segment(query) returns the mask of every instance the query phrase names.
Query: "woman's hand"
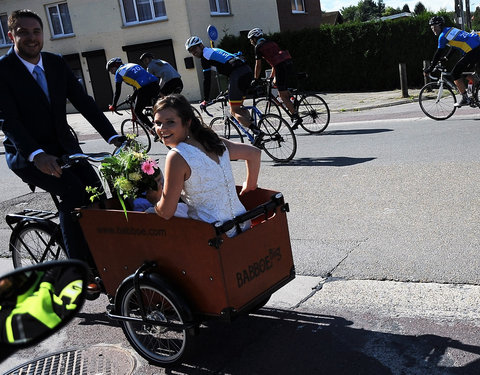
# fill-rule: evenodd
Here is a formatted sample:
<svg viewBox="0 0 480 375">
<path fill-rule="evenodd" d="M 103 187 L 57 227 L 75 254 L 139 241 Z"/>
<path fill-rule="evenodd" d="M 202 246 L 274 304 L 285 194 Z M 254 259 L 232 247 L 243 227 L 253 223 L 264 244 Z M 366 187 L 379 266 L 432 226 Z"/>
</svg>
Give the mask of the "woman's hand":
<svg viewBox="0 0 480 375">
<path fill-rule="evenodd" d="M 161 199 L 163 189 L 160 186 L 158 190 L 156 190 L 150 189 L 146 191 L 146 199 L 151 203 L 154 205 Z"/>
<path fill-rule="evenodd" d="M 162 173 L 160 169 L 159 175 L 155 177 L 155 180 L 157 184 L 157 190 L 149 189 L 146 193 L 146 199 L 151 203 L 154 205 L 160 200 L 163 192 L 164 178 Z"/>
<path fill-rule="evenodd" d="M 249 186 L 247 182 L 248 181 L 244 181 L 242 187 L 242 188 L 239 194 L 240 196 L 243 195 L 243 194 L 256 189 L 258 188 L 258 185 L 256 184 L 252 186 Z"/>
</svg>

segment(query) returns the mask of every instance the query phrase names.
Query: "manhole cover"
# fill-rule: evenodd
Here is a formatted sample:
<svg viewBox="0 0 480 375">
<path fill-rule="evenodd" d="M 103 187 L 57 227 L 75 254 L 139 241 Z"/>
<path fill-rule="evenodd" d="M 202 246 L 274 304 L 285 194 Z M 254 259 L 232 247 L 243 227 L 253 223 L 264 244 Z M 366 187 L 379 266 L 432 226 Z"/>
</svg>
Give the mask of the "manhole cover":
<svg viewBox="0 0 480 375">
<path fill-rule="evenodd" d="M 135 359 L 128 351 L 114 346 L 94 346 L 88 349 L 82 349 L 66 351 L 48 355 L 19 366 L 3 375 L 51 375 L 55 374 L 70 375 L 127 375 L 132 374 L 135 367 Z"/>
</svg>

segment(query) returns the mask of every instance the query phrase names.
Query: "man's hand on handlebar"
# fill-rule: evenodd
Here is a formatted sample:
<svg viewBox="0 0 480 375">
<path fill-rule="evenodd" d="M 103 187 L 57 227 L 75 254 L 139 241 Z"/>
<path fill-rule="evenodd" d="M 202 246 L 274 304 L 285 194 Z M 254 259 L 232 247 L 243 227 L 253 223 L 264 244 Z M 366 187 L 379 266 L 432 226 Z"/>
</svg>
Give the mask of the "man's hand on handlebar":
<svg viewBox="0 0 480 375">
<path fill-rule="evenodd" d="M 116 107 L 113 105 L 109 105 L 108 107 L 109 111 L 113 111 L 112 112 L 116 111 Z"/>
<path fill-rule="evenodd" d="M 113 144 L 116 148 L 121 147 L 126 141 L 127 143 L 127 137 L 122 135 L 123 136 L 120 136 L 116 137 L 111 140 L 111 144 Z"/>
<path fill-rule="evenodd" d="M 34 156 L 33 162 L 35 166 L 42 172 L 48 175 L 55 177 L 60 177 L 62 173 L 62 170 L 60 166 L 57 161 L 58 157 L 50 155 L 44 152 L 42 152 Z"/>
</svg>

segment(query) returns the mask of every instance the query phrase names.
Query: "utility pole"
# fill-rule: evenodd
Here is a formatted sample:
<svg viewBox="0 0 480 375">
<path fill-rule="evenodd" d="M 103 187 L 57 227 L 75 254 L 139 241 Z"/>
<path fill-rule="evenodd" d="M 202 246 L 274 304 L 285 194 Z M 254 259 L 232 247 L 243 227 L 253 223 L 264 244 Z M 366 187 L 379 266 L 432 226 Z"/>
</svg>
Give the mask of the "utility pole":
<svg viewBox="0 0 480 375">
<path fill-rule="evenodd" d="M 465 18 L 464 15 L 463 0 L 455 0 L 455 11 L 457 18 L 457 24 L 462 28 L 460 29 L 465 30 L 465 26 L 464 21 Z"/>
</svg>

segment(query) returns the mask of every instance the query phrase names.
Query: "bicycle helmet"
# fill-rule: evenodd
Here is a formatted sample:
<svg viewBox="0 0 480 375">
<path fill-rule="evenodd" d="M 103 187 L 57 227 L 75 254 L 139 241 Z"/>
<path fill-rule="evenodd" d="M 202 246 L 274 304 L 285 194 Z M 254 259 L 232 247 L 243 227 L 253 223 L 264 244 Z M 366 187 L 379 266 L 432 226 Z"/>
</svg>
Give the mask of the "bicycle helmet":
<svg viewBox="0 0 480 375">
<path fill-rule="evenodd" d="M 106 67 L 107 72 L 114 63 L 122 64 L 122 61 L 120 57 L 114 57 L 107 62 Z"/>
<path fill-rule="evenodd" d="M 259 38 L 264 35 L 263 30 L 260 28 L 255 28 L 251 30 L 250 30 L 247 36 L 248 39 L 250 39 L 254 37 L 257 38 Z"/>
<path fill-rule="evenodd" d="M 445 23 L 445 21 L 443 17 L 439 16 L 433 16 L 429 21 L 429 26 L 438 25 L 443 26 Z"/>
<path fill-rule="evenodd" d="M 140 57 L 140 60 L 143 60 L 145 58 L 151 58 L 153 59 L 154 57 L 152 53 L 148 52 L 145 52 L 147 53 L 143 53 Z"/>
<path fill-rule="evenodd" d="M 202 40 L 197 36 L 191 36 L 190 39 L 189 37 L 185 43 L 185 47 L 188 52 L 191 47 L 201 44 L 203 44 Z"/>
</svg>

